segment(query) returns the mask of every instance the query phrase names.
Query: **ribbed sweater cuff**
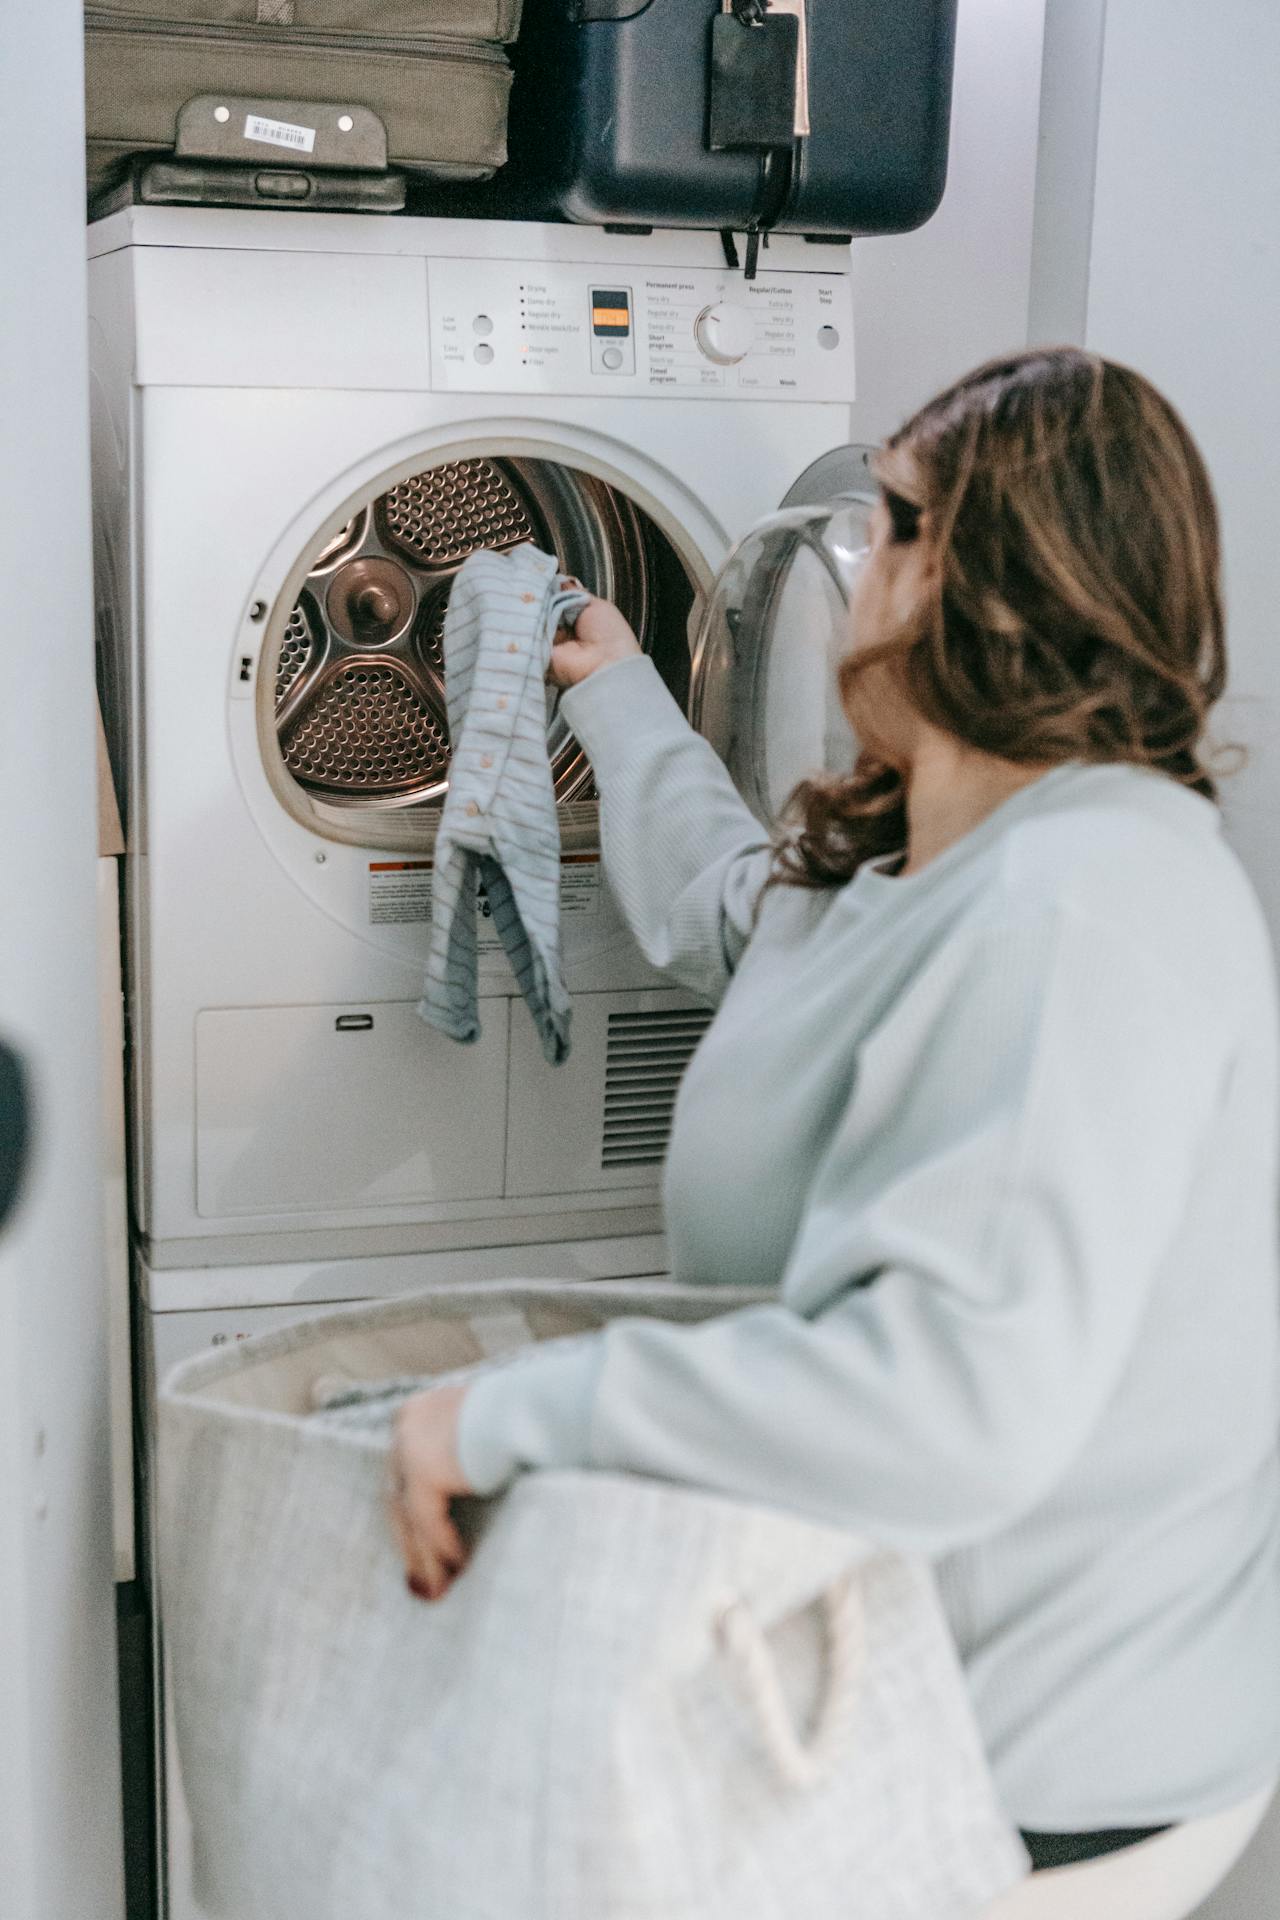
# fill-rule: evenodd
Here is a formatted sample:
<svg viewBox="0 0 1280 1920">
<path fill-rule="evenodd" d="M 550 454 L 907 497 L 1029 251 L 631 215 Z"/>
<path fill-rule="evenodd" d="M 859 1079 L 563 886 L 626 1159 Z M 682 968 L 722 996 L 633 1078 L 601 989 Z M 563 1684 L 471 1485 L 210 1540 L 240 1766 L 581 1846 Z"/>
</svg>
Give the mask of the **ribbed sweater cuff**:
<svg viewBox="0 0 1280 1920">
<path fill-rule="evenodd" d="M 690 728 L 682 710 L 667 688 L 652 660 L 646 655 L 635 655 L 600 668 L 565 693 L 560 704 L 562 715 L 585 750 L 596 772 L 605 776 L 641 743 L 646 751 L 654 739 L 665 734 L 686 734 Z"/>
<path fill-rule="evenodd" d="M 469 1387 L 462 1404 L 457 1441 L 459 1464 L 473 1491 L 484 1496 L 498 1492 L 520 1472 L 532 1468 L 572 1468 L 590 1465 L 590 1425 L 598 1378 L 603 1361 L 603 1343 L 596 1337 L 571 1337 L 480 1377 Z"/>
</svg>

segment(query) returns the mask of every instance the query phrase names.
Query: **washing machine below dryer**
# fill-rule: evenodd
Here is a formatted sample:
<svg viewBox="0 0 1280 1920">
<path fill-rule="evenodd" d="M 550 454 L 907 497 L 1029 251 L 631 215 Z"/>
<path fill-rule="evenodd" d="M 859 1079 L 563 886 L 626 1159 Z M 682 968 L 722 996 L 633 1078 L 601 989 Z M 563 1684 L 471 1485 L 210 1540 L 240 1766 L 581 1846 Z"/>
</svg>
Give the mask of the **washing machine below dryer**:
<svg viewBox="0 0 1280 1920">
<path fill-rule="evenodd" d="M 654 974 L 633 946 L 602 879 L 591 770 L 549 701 L 549 739 L 562 817 L 564 962 L 575 1009 L 570 1063 L 548 1067 L 497 943 L 481 939 L 481 1040 L 460 1049 L 418 1019 L 435 827 L 448 768 L 439 629 L 453 572 L 472 548 L 534 539 L 627 611 L 678 699 L 743 739 L 792 740 L 785 674 L 758 703 L 729 644 L 694 658 L 709 593 L 732 544 L 847 435 L 854 377 L 847 249 L 776 240 L 756 281 L 726 269 L 715 235 L 617 236 L 565 227 L 137 208 L 92 229 L 90 269 L 100 652 L 112 743 L 128 813 L 128 958 L 133 1067 L 134 1203 L 155 1291 L 167 1272 L 207 1272 L 210 1305 L 268 1303 L 248 1276 L 276 1263 L 644 1237 L 657 1231 L 657 1184 L 675 1088 L 709 1012 Z"/>
</svg>

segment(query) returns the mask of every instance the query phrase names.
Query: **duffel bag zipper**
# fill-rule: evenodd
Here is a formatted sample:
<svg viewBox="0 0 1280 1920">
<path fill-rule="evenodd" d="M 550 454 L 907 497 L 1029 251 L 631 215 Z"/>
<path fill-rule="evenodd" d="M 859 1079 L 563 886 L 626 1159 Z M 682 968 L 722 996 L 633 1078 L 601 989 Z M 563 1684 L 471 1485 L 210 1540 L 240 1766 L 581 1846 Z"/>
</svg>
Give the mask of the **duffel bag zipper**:
<svg viewBox="0 0 1280 1920">
<path fill-rule="evenodd" d="M 495 42 L 462 42 L 441 36 L 384 36 L 335 30 L 298 29 L 247 22 L 236 25 L 184 22 L 156 16 L 124 16 L 90 7 L 85 10 L 85 27 L 97 31 L 159 39 L 180 39 L 216 45 L 236 43 L 246 47 L 275 46 L 314 52 L 372 54 L 388 54 L 403 57 L 422 56 L 451 61 L 507 66 L 507 59 L 502 46 Z"/>
</svg>

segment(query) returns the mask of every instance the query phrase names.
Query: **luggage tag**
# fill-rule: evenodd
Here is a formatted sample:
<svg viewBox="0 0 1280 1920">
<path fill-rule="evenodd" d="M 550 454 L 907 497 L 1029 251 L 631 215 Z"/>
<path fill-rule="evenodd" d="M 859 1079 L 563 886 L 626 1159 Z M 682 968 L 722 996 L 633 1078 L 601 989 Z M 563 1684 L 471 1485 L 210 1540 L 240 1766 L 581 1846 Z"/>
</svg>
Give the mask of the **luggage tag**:
<svg viewBox="0 0 1280 1920">
<path fill-rule="evenodd" d="M 796 94 L 800 47 L 799 21 L 793 13 L 765 12 L 762 5 L 750 6 L 740 1 L 740 11 L 725 10 L 713 18 L 708 139 L 710 151 L 765 150 L 791 146 L 795 136 Z"/>
<path fill-rule="evenodd" d="M 807 0 L 767 0 L 767 20 L 790 16 L 796 18 L 798 41 L 795 68 L 794 114 L 793 133 L 795 138 L 809 137 L 810 133 L 808 57 L 807 34 Z"/>
</svg>

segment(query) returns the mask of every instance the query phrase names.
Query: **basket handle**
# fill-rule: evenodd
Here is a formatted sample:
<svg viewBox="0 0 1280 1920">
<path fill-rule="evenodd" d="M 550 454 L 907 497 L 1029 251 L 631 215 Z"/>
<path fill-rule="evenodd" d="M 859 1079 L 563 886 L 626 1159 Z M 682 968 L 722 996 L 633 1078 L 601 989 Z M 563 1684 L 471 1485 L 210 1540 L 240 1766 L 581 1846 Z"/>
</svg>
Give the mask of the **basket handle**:
<svg viewBox="0 0 1280 1920">
<path fill-rule="evenodd" d="M 829 1768 L 853 1718 L 865 1674 L 867 1647 L 865 1610 L 858 1576 L 850 1571 L 821 1594 L 826 1643 L 825 1681 L 807 1740 L 796 1729 L 767 1636 L 745 1601 L 735 1599 L 719 1613 L 717 1628 L 722 1649 L 736 1668 L 739 1682 L 753 1712 L 764 1749 L 783 1785 L 792 1789 L 812 1788 Z"/>
</svg>

